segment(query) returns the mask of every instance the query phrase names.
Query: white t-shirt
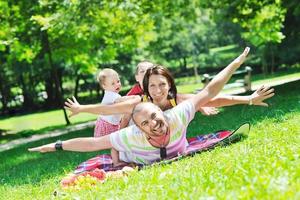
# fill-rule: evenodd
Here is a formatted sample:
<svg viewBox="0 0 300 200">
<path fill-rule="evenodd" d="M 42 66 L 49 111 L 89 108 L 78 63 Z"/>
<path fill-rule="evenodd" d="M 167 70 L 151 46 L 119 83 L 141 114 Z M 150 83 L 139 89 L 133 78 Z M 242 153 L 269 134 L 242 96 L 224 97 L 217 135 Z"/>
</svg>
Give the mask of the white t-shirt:
<svg viewBox="0 0 300 200">
<path fill-rule="evenodd" d="M 160 160 L 160 149 L 152 146 L 148 141 L 140 129 L 135 125 L 133 125 L 128 127 L 112 133 L 110 135 L 110 140 L 112 145 L 115 149 L 119 151 L 119 156 L 122 161 L 128 162 L 132 162 L 140 164 L 150 164 L 156 161 Z M 170 143 L 166 146 L 167 154 L 167 158 L 171 158 L 184 153 L 188 144 L 186 138 L 186 130 L 189 123 L 194 117 L 195 113 L 195 109 L 194 104 L 188 100 L 183 102 L 169 110 L 165 111 L 164 114 L 169 124 L 170 130 Z"/>
<path fill-rule="evenodd" d="M 101 104 L 108 105 L 115 103 L 116 99 L 120 98 L 122 96 L 118 94 L 118 93 L 110 91 L 106 91 L 105 89 L 104 94 L 104 96 L 102 100 Z M 122 115 L 101 115 L 98 117 L 105 121 L 110 123 L 116 125 L 120 124 L 120 122 Z"/>
</svg>

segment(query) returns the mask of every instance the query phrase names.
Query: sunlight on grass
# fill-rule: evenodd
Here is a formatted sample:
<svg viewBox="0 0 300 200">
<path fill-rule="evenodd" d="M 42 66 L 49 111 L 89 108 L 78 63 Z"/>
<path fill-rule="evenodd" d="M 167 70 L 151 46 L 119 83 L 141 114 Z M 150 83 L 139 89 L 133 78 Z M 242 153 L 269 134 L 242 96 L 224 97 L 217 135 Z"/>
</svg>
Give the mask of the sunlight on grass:
<svg viewBox="0 0 300 200">
<path fill-rule="evenodd" d="M 52 111 L 26 115 L 13 117 L 1 120 L 0 125 L 1 129 L 17 132 L 25 130 L 37 130 L 50 126 L 54 126 L 65 125 L 66 123 L 64 117 L 63 111 L 61 110 L 54 110 L 56 111 Z M 71 123 L 75 123 L 87 121 L 92 120 L 94 120 L 98 117 L 95 115 L 83 113 L 81 114 L 70 118 Z"/>
</svg>

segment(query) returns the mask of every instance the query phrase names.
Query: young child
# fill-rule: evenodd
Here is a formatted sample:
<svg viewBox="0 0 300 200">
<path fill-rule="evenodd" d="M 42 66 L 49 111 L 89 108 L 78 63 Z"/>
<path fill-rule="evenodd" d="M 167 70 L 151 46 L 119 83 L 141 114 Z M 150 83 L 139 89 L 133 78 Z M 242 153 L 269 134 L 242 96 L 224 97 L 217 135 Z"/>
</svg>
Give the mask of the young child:
<svg viewBox="0 0 300 200">
<path fill-rule="evenodd" d="M 121 97 L 119 94 L 121 88 L 121 84 L 118 73 L 112 69 L 108 68 L 105 68 L 99 72 L 97 79 L 101 88 L 104 90 L 104 95 L 101 104 L 106 104 L 104 105 L 112 104 L 119 100 Z M 100 115 L 97 120 L 95 126 L 94 133 L 94 137 L 98 137 L 106 135 L 116 131 L 119 130 L 120 126 L 121 115 Z"/>
<path fill-rule="evenodd" d="M 143 61 L 137 64 L 135 75 L 136 83 L 127 94 L 127 96 L 136 95 L 143 95 L 144 93 L 142 86 L 143 88 L 143 79 L 145 74 L 147 70 L 148 69 L 154 66 L 155 65 L 151 62 L 147 61 Z"/>
<path fill-rule="evenodd" d="M 141 61 L 143 62 L 139 62 L 136 68 L 135 75 L 136 84 L 134 84 L 134 85 L 126 95 L 127 96 L 138 95 L 142 96 L 144 94 L 143 87 L 143 82 L 144 76 L 147 70 L 148 69 L 154 66 L 154 63 L 153 63 L 149 61 Z M 129 124 L 131 117 L 131 115 L 124 115 L 122 119 L 120 124 L 120 128 L 124 128 L 128 126 L 133 124 L 133 122 Z"/>
<path fill-rule="evenodd" d="M 119 94 L 121 88 L 121 84 L 118 73 L 114 70 L 109 68 L 105 68 L 99 72 L 97 79 L 101 88 L 104 90 L 104 95 L 101 104 L 111 104 L 122 101 L 122 97 Z M 99 137 L 110 134 L 111 133 L 119 130 L 120 128 L 120 123 L 122 116 L 123 115 L 100 115 L 97 120 L 95 124 L 94 135 L 94 137 Z M 120 165 L 123 162 L 120 162 L 119 157 L 119 153 L 115 149 L 111 149 L 111 154 L 114 166 Z"/>
</svg>

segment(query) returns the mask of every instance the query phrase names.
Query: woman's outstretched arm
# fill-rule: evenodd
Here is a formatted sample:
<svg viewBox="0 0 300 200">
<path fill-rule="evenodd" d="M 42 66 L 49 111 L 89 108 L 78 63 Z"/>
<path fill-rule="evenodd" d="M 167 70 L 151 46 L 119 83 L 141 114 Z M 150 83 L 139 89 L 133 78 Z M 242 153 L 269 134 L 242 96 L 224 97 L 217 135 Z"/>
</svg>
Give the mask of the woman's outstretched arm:
<svg viewBox="0 0 300 200">
<path fill-rule="evenodd" d="M 206 107 L 219 107 L 230 106 L 240 104 L 245 104 L 263 106 L 268 106 L 268 104 L 264 102 L 266 100 L 274 96 L 274 89 L 266 86 L 262 86 L 253 93 L 254 94 L 244 96 L 236 95 L 222 95 L 220 94 L 215 97 L 209 101 L 203 106 Z M 195 94 L 178 94 L 177 102 L 179 103 L 183 101 L 184 100 L 191 98 L 195 96 Z"/>
<path fill-rule="evenodd" d="M 97 104 L 83 105 L 79 104 L 75 97 L 71 99 L 67 99 L 65 103 L 65 108 L 70 111 L 71 111 L 70 117 L 71 117 L 80 113 L 83 112 L 100 115 L 99 114 L 105 115 L 118 114 L 127 114 L 131 113 L 134 106 L 140 102 L 140 98 L 139 96 L 135 96 L 130 98 L 125 101 L 109 105 Z"/>
<path fill-rule="evenodd" d="M 225 68 L 215 76 L 209 84 L 200 92 L 190 99 L 193 103 L 195 107 L 197 111 L 201 106 L 203 106 L 216 96 L 221 90 L 231 77 L 234 72 L 238 69 L 245 60 L 251 48 L 247 47 L 242 54 L 233 61 Z"/>
</svg>

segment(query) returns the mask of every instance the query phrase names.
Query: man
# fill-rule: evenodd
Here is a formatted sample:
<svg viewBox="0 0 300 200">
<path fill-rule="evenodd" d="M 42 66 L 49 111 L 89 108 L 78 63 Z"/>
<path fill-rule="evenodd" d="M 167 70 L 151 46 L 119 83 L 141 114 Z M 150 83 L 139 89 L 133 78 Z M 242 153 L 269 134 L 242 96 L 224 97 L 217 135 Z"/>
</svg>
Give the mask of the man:
<svg viewBox="0 0 300 200">
<path fill-rule="evenodd" d="M 249 52 L 248 46 L 241 55 L 237 58 L 218 74 L 214 78 L 202 91 L 193 97 L 183 102 L 172 109 L 164 112 L 152 103 L 141 103 L 135 106 L 132 112 L 132 116 L 136 126 L 134 125 L 120 130 L 109 135 L 97 138 L 76 138 L 61 142 L 53 143 L 34 148 L 29 149 L 29 151 L 49 152 L 59 150 L 77 151 L 81 152 L 96 151 L 114 148 L 120 152 L 120 160 L 127 162 L 132 162 L 140 164 L 149 164 L 158 160 L 166 158 L 170 158 L 185 152 L 187 144 L 186 141 L 186 130 L 188 125 L 193 118 L 196 111 L 219 93 L 223 87 L 228 81 L 234 72 L 244 61 Z"/>
</svg>

